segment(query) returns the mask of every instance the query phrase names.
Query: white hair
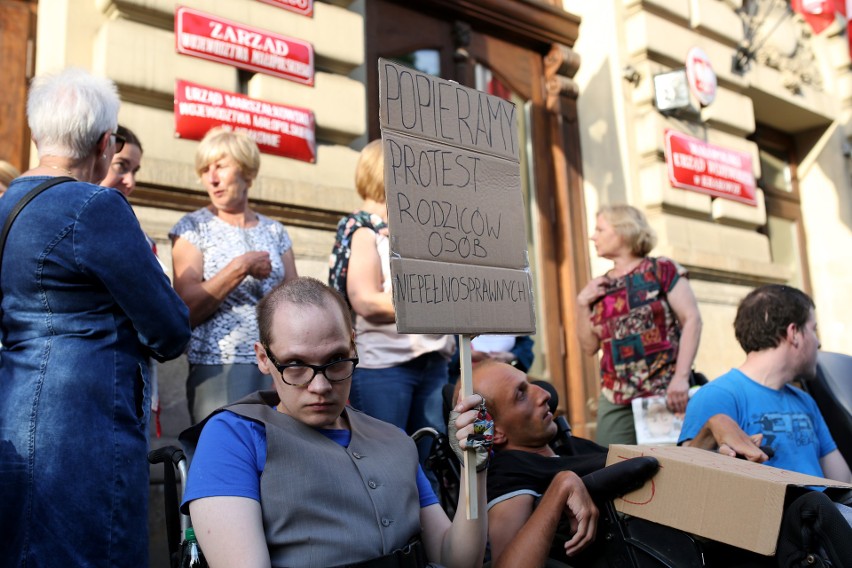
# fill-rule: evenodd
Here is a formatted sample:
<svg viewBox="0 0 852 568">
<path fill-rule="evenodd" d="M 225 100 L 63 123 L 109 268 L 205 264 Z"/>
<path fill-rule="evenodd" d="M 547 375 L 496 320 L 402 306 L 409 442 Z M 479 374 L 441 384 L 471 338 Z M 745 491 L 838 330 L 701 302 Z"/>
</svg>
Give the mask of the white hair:
<svg viewBox="0 0 852 568">
<path fill-rule="evenodd" d="M 46 155 L 82 159 L 94 153 L 98 139 L 107 131 L 115 131 L 117 127 L 117 117 L 120 104 L 115 84 L 107 78 L 93 76 L 82 69 L 68 68 L 57 73 L 37 76 L 32 80 L 27 103 L 28 123 L 40 157 Z"/>
</svg>

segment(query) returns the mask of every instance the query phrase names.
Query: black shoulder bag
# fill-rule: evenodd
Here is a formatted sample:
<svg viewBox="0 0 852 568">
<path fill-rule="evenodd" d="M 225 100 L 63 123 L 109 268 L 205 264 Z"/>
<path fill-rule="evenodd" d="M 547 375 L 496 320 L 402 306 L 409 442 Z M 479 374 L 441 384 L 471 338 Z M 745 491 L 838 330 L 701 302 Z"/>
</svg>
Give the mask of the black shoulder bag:
<svg viewBox="0 0 852 568">
<path fill-rule="evenodd" d="M 78 181 L 73 178 L 65 176 L 50 179 L 38 185 L 23 196 L 10 212 L 3 227 L 0 237 L 0 268 L 2 265 L 3 251 L 5 247 L 6 240 L 12 224 L 23 208 L 39 194 L 53 186 L 70 181 Z"/>
</svg>

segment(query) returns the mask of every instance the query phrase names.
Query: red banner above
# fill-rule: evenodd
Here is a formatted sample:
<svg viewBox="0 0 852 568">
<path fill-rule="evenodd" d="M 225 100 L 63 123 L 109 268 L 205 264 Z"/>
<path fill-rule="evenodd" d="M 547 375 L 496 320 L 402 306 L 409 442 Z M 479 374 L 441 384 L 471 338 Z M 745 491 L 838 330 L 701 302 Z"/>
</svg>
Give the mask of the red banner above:
<svg viewBox="0 0 852 568">
<path fill-rule="evenodd" d="M 207 14 L 187 7 L 178 7 L 175 14 L 175 31 L 177 52 L 283 78 L 312 86 L 314 82 L 314 51 L 310 43 L 255 28 Z"/>
<path fill-rule="evenodd" d="M 665 149 L 669 180 L 674 187 L 691 190 L 756 206 L 755 183 L 752 167 L 752 158 L 750 154 L 717 146 L 672 130 L 666 130 L 665 135 Z"/>
<path fill-rule="evenodd" d="M 259 0 L 262 2 L 269 4 L 310 17 L 313 15 L 313 0 Z"/>
<path fill-rule="evenodd" d="M 794 11 L 802 15 L 816 34 L 819 34 L 834 22 L 835 18 L 835 10 L 838 0 L 791 0 L 791 6 Z"/>
<path fill-rule="evenodd" d="M 315 122 L 313 112 L 307 109 L 282 105 L 253 99 L 239 94 L 223 91 L 181 80 L 176 80 L 174 107 L 176 137 L 200 141 L 208 130 L 217 126 L 225 126 L 248 135 L 257 143 L 261 152 L 300 160 L 312 163 L 316 161 Z"/>
</svg>

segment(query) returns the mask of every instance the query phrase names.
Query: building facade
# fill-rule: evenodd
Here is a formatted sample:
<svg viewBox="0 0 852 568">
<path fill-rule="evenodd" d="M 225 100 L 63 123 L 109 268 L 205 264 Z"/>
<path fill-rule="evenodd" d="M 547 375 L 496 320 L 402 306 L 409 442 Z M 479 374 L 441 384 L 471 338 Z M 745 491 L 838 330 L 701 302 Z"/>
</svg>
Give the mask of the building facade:
<svg viewBox="0 0 852 568">
<path fill-rule="evenodd" d="M 846 336 L 852 305 L 845 295 L 852 278 L 844 251 L 852 249 L 849 166 L 852 78 L 845 18 L 839 14 L 819 32 L 782 0 L 549 0 L 141 0 L 0 0 L 0 41 L 8 84 L 1 96 L 0 156 L 24 168 L 36 155 L 28 142 L 24 112 L 27 80 L 34 74 L 73 65 L 110 77 L 118 85 L 122 101 L 120 121 L 138 133 L 146 150 L 132 203 L 145 230 L 157 240 L 163 261 L 170 264 L 167 230 L 185 213 L 208 203 L 192 164 L 197 141 L 175 136 L 176 81 L 184 81 L 262 101 L 310 110 L 315 118 L 313 162 L 264 153 L 259 175 L 249 194 L 256 209 L 283 222 L 292 235 L 299 273 L 324 279 L 337 219 L 359 205 L 352 176 L 360 147 L 379 135 L 377 57 L 395 58 L 428 72 L 512 99 L 520 111 L 521 166 L 531 270 L 536 294 L 536 362 L 531 374 L 553 381 L 577 433 L 592 434 L 598 388 L 597 361 L 581 354 L 575 332 L 575 295 L 588 279 L 608 268 L 589 248 L 588 235 L 599 205 L 624 201 L 646 211 L 660 237 L 654 253 L 672 257 L 689 269 L 705 325 L 696 368 L 714 377 L 742 359 L 730 327 L 738 300 L 750 289 L 765 282 L 786 282 L 806 289 L 816 300 L 824 349 L 852 353 L 852 340 Z M 232 64 L 178 53 L 175 20 L 180 6 L 249 28 L 287 36 L 313 45 L 312 85 Z M 667 131 L 749 157 L 755 190 L 751 204 L 674 186 Z M 713 100 L 703 105 L 691 92 L 682 106 L 664 111 L 654 77 L 684 68 L 694 47 L 701 49 L 716 81 Z M 165 367 L 164 412 L 182 405 L 183 362 Z M 164 416 L 166 430 L 178 431 L 186 418 Z M 311 5 L 309 16 L 298 10 Z"/>
<path fill-rule="evenodd" d="M 712 378 L 741 362 L 745 356 L 735 341 L 732 325 L 738 301 L 752 288 L 763 283 L 785 283 L 802 288 L 814 297 L 823 350 L 850 353 L 852 345 L 848 332 L 852 306 L 845 293 L 852 278 L 845 251 L 852 245 L 850 195 L 850 46 L 845 17 L 839 9 L 844 2 L 788 2 L 777 0 L 691 0 L 588 2 L 565 0 L 565 9 L 582 17 L 581 32 L 574 48 L 583 59 L 575 79 L 581 91 L 578 101 L 587 221 L 591 226 L 597 206 L 624 201 L 645 210 L 660 239 L 653 254 L 672 257 L 689 269 L 704 325 L 695 367 Z M 730 150 L 750 157 L 756 187 L 753 205 L 676 186 L 672 183 L 673 149 L 667 142 L 667 132 L 700 140 L 712 149 Z M 703 106 L 691 90 L 682 109 L 660 110 L 665 101 L 665 84 L 654 87 L 657 76 L 689 67 L 690 53 L 696 48 L 702 50 L 716 75 L 715 100 Z M 573 393 L 591 403 L 596 395 L 594 380 L 584 385 L 572 381 Z M 601 274 L 608 266 L 593 255 L 593 274 Z"/>
</svg>

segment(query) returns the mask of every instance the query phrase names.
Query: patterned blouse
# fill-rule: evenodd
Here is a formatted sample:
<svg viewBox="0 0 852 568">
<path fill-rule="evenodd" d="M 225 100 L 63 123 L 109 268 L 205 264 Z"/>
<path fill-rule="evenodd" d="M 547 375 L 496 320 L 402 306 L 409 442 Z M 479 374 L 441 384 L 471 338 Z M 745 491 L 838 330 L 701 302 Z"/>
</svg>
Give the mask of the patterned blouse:
<svg viewBox="0 0 852 568">
<path fill-rule="evenodd" d="M 591 323 L 600 338 L 602 350 L 601 364 L 602 393 L 613 404 L 628 404 L 635 398 L 664 394 L 674 373 L 681 330 L 680 326 L 666 298 L 686 270 L 670 259 L 645 257 L 635 269 L 628 274 L 612 280 L 607 284 L 605 295 L 592 306 Z"/>
<path fill-rule="evenodd" d="M 181 237 L 197 248 L 203 254 L 203 280 L 209 280 L 219 272 L 233 259 L 249 251 L 269 251 L 272 268 L 270 276 L 260 281 L 249 275 L 229 294 L 211 317 L 193 329 L 188 351 L 188 359 L 191 364 L 254 364 L 256 360 L 253 346 L 259 335 L 255 314 L 255 306 L 262 297 L 285 278 L 282 255 L 291 249 L 292 245 L 289 235 L 283 225 L 258 213 L 258 222 L 254 227 L 242 228 L 228 224 L 214 215 L 206 207 L 185 215 L 169 232 L 170 238 Z"/>
<path fill-rule="evenodd" d="M 351 242 L 355 232 L 359 229 L 365 227 L 377 233 L 387 234 L 387 225 L 379 215 L 368 213 L 364 211 L 357 211 L 344 217 L 339 221 L 335 241 L 329 259 L 329 273 L 328 282 L 331 287 L 339 291 L 348 301 L 347 286 L 348 266 L 351 253 Z"/>
</svg>

